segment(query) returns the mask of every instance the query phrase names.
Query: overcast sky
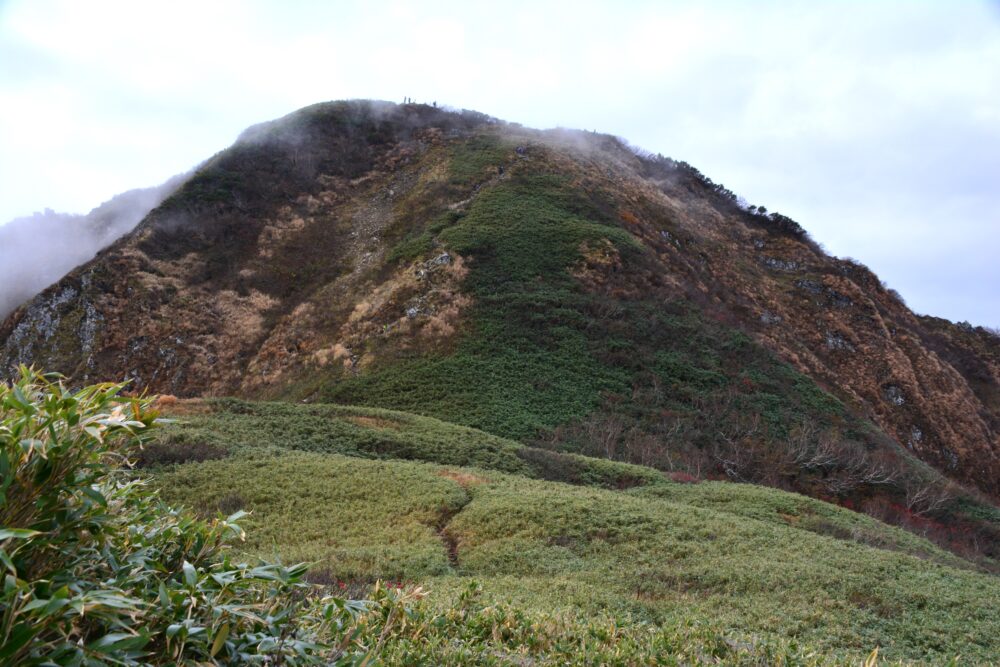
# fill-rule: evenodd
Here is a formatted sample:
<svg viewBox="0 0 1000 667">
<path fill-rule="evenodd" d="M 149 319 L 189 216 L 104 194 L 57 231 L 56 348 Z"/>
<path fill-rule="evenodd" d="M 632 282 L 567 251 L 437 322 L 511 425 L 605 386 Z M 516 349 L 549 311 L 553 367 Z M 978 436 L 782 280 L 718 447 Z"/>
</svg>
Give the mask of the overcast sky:
<svg viewBox="0 0 1000 667">
<path fill-rule="evenodd" d="M 998 328 L 1000 319 L 1000 4 L 983 1 L 679 3 L 655 2 L 297 2 L 136 2 L 0 0 L 0 222 L 46 208 L 83 213 L 121 190 L 163 182 L 230 144 L 244 127 L 319 101 L 345 98 L 414 99 L 474 109 L 534 127 L 567 126 L 617 134 L 649 150 L 687 161 L 748 200 L 794 217 L 833 254 L 854 257 L 869 265 L 917 311 Z"/>
</svg>

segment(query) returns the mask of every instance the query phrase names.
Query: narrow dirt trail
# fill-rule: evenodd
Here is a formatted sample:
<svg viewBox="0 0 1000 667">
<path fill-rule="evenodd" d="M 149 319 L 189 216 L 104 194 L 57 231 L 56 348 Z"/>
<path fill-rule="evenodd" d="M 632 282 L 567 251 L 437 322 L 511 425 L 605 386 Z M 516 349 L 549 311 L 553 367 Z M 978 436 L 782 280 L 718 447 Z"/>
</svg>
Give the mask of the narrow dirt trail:
<svg viewBox="0 0 1000 667">
<path fill-rule="evenodd" d="M 474 495 L 471 491 L 472 487 L 487 482 L 488 480 L 471 474 L 448 470 L 442 470 L 439 475 L 453 480 L 462 490 L 463 495 L 458 505 L 442 507 L 434 526 L 435 531 L 441 541 L 446 553 L 449 563 L 454 570 L 460 566 L 460 538 L 449 527 L 454 518 L 468 507 L 474 501 Z"/>
</svg>

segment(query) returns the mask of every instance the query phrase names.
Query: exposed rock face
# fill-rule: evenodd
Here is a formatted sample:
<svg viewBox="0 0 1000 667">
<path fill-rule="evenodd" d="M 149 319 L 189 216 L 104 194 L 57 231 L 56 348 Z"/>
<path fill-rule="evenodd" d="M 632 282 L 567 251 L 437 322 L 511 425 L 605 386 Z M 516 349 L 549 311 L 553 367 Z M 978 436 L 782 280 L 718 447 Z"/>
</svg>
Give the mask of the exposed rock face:
<svg viewBox="0 0 1000 667">
<path fill-rule="evenodd" d="M 32 363 L 85 380 L 129 377 L 140 388 L 181 395 L 303 396 L 317 378 L 362 376 L 373 366 L 408 351 L 446 354 L 471 328 L 467 315 L 475 300 L 466 284 L 479 259 L 444 246 L 438 233 L 511 179 L 559 178 L 598 206 L 606 224 L 627 235 L 640 255 L 625 259 L 611 243 L 581 243 L 579 264 L 571 273 L 579 288 L 657 307 L 667 299 L 684 299 L 715 320 L 742 330 L 843 400 L 856 415 L 870 420 L 921 459 L 997 498 L 1000 486 L 1000 341 L 987 331 L 913 315 L 863 265 L 826 256 L 791 219 L 743 210 L 732 196 L 683 163 L 637 156 L 614 138 L 583 133 L 537 132 L 500 123 L 480 114 L 447 112 L 423 106 L 357 102 L 318 105 L 248 130 L 232 148 L 217 155 L 131 233 L 7 318 L 0 327 L 0 370 L 10 374 L 18 363 Z"/>
</svg>

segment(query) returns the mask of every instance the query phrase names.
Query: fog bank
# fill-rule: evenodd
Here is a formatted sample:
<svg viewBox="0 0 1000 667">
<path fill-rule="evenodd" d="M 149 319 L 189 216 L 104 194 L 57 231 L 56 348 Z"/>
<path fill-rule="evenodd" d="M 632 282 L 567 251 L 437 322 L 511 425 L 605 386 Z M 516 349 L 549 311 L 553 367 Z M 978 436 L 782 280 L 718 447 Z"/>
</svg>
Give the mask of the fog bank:
<svg viewBox="0 0 1000 667">
<path fill-rule="evenodd" d="M 157 187 L 132 190 L 118 195 L 84 215 L 58 213 L 49 209 L 31 216 L 14 219 L 0 227 L 0 320 L 78 266 L 92 259 L 99 251 L 134 229 L 145 216 L 178 188 L 187 176 L 178 176 Z"/>
</svg>

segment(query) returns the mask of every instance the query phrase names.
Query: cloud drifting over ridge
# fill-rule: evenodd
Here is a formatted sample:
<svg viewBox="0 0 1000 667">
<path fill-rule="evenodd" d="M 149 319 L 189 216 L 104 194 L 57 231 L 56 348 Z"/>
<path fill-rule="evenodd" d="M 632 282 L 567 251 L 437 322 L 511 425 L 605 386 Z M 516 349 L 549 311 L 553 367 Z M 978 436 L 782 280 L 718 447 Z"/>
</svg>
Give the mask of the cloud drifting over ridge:
<svg viewBox="0 0 1000 667">
<path fill-rule="evenodd" d="M 99 251 L 130 231 L 154 208 L 173 192 L 186 179 L 185 174 L 173 178 L 158 187 L 131 190 L 116 196 L 84 216 L 59 213 L 49 210 L 13 220 L 0 227 L 0 321 L 20 305 L 60 279 L 76 267 L 92 259 Z"/>
<path fill-rule="evenodd" d="M 834 254 L 854 256 L 868 264 L 919 311 L 1000 327 L 1000 265 L 993 257 L 1000 246 L 1000 192 L 994 182 L 1000 170 L 1000 14 L 995 3 L 706 3 L 514 2 L 476 7 L 469 3 L 345 3 L 183 2 L 150 6 L 126 2 L 77 3 L 45 0 L 0 3 L 0 221 L 47 207 L 81 212 L 119 191 L 163 181 L 227 145 L 247 126 L 317 101 L 347 97 L 413 98 L 471 108 L 536 127 L 567 126 L 617 133 L 636 145 L 687 161 L 749 200 L 793 216 Z"/>
</svg>

